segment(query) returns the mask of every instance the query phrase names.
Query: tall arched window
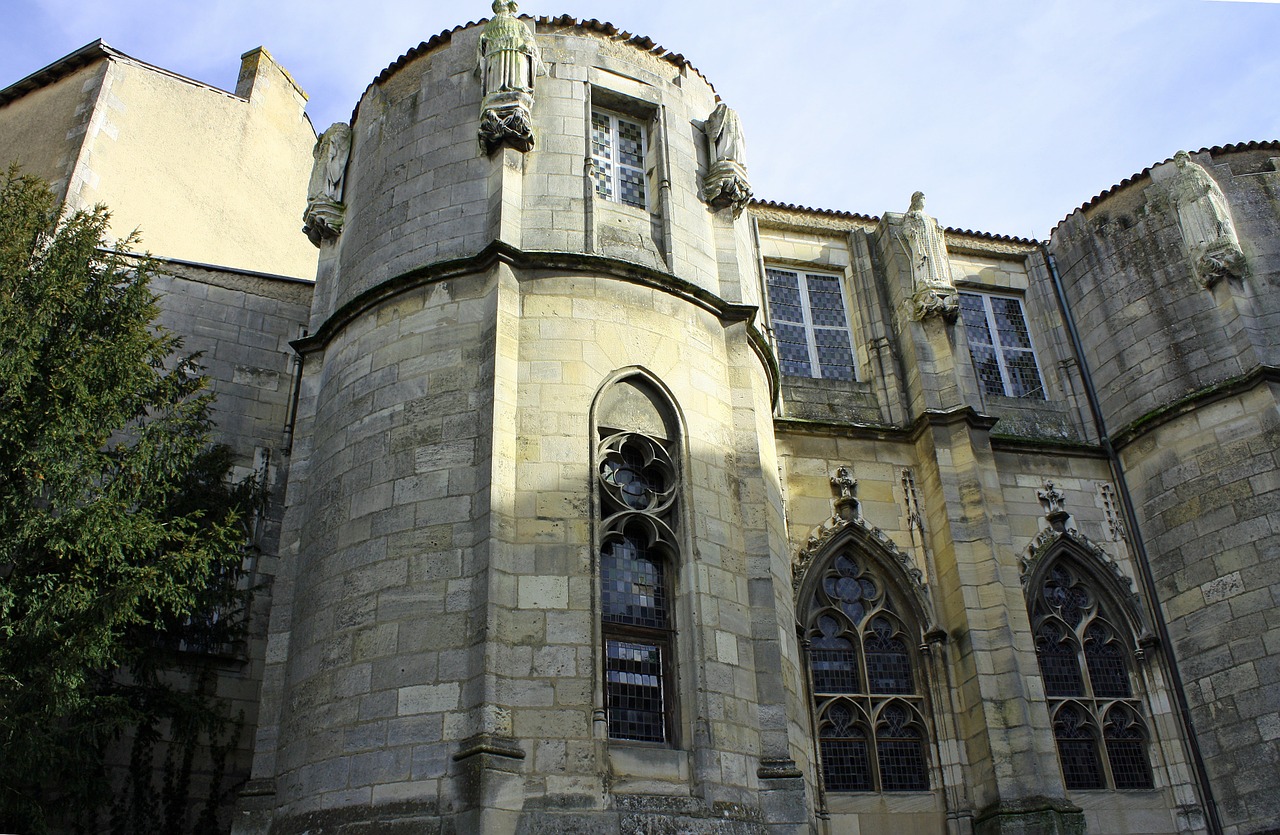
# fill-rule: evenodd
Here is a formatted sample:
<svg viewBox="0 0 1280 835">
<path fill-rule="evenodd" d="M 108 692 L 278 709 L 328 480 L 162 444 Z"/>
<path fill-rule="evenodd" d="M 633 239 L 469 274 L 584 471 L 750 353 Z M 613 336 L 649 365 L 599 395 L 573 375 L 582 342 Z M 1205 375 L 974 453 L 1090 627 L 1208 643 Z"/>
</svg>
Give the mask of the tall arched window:
<svg viewBox="0 0 1280 835">
<path fill-rule="evenodd" d="M 654 743 L 671 742 L 675 731 L 673 587 L 680 549 L 677 541 L 679 482 L 673 421 L 664 416 L 654 392 L 641 383 L 626 380 L 614 384 L 603 396 L 597 410 L 599 441 L 596 454 L 596 476 L 599 507 L 597 528 L 601 631 L 603 642 L 604 703 L 609 738 Z"/>
<path fill-rule="evenodd" d="M 925 713 L 916 648 L 921 644 L 919 627 L 912 623 L 871 561 L 848 547 L 837 551 L 832 559 L 815 564 L 811 570 L 822 572 L 807 601 L 804 627 L 824 787 L 831 792 L 880 791 L 886 792 L 921 791 L 929 789 Z"/>
<path fill-rule="evenodd" d="M 1132 680 L 1132 636 L 1113 606 L 1104 601 L 1098 584 L 1079 571 L 1063 556 L 1052 562 L 1032 589 L 1031 609 L 1036 651 L 1048 701 L 1065 784 L 1068 789 L 1106 789 L 1132 790 L 1153 788 L 1153 779 L 1148 752 L 1148 735 Z"/>
</svg>

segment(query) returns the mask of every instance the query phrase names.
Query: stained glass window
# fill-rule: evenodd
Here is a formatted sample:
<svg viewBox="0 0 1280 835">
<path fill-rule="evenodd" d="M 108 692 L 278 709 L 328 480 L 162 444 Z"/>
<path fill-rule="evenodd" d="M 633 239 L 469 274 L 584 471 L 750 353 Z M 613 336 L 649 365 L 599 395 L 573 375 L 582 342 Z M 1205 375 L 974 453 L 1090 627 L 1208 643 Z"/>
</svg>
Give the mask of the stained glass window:
<svg viewBox="0 0 1280 835">
<path fill-rule="evenodd" d="M 674 535 L 677 479 L 675 465 L 662 442 L 638 433 L 618 432 L 603 437 L 597 452 L 601 527 L 599 555 L 600 613 L 604 644 L 605 705 L 610 739 L 668 743 L 674 724 L 671 700 L 673 628 L 670 601 L 670 574 L 678 546 Z"/>
<path fill-rule="evenodd" d="M 1120 636 L 1125 634 L 1092 583 L 1063 557 L 1050 566 L 1031 596 L 1036 652 L 1054 725 L 1054 736 L 1067 789 L 1148 789 L 1154 785 L 1140 700 L 1136 698 L 1130 674 L 1130 654 Z"/>
<path fill-rule="evenodd" d="M 596 194 L 604 199 L 643 209 L 647 208 L 647 181 L 645 173 L 646 143 L 645 128 L 639 123 L 614 114 L 601 111 L 592 111 L 592 171 Z"/>
<path fill-rule="evenodd" d="M 856 380 L 856 370 L 840 277 L 833 275 L 770 268 L 766 270 L 771 319 L 783 372 L 790 376 L 847 380 Z"/>
<path fill-rule="evenodd" d="M 825 789 L 836 792 L 861 791 L 901 792 L 929 790 L 923 698 L 915 682 L 912 648 L 920 641 L 908 641 L 906 629 L 884 583 L 855 552 L 839 551 L 827 564 L 808 605 L 806 646 L 819 731 L 819 751 Z"/>
<path fill-rule="evenodd" d="M 972 293 L 960 293 L 960 310 L 974 368 L 984 392 L 995 395 L 1036 399 L 1045 399 L 1044 389 L 1021 302 L 1018 298 Z"/>
</svg>

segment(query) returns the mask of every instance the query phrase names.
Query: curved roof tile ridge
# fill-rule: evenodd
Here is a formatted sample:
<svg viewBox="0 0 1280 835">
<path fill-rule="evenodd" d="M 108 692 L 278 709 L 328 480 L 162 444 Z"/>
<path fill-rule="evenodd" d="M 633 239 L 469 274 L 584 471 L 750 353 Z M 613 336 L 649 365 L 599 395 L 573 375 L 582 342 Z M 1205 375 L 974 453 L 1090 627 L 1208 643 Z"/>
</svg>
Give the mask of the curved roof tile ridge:
<svg viewBox="0 0 1280 835">
<path fill-rule="evenodd" d="M 795 204 L 753 198 L 750 205 L 759 207 L 804 212 L 838 218 L 878 223 L 881 217 L 846 211 L 816 208 Z M 944 232 L 959 235 L 987 240 L 1030 245 L 1038 245 L 1038 241 L 1022 237 L 951 227 L 944 227 Z"/>
<path fill-rule="evenodd" d="M 637 35 L 621 30 L 613 24 L 592 19 L 580 21 L 567 13 L 556 16 L 520 16 L 537 24 L 552 26 L 571 26 L 605 35 L 643 50 L 682 69 L 688 69 L 697 75 L 715 92 L 714 85 L 704 74 L 681 54 L 672 52 L 659 45 L 647 36 Z M 487 23 L 490 18 L 483 18 L 442 31 L 407 51 L 381 71 L 366 87 L 360 99 L 375 85 L 385 81 L 414 59 L 449 42 L 454 34 L 462 30 Z M 359 109 L 358 100 L 351 117 L 352 124 L 356 120 Z"/>
<path fill-rule="evenodd" d="M 1069 218 L 1079 212 L 1090 209 L 1119 191 L 1149 176 L 1151 171 L 1155 166 L 1170 163 L 1173 158 L 1169 157 L 1151 165 L 1111 186 L 1078 206 L 1056 223 L 1050 233 L 1050 237 Z M 1197 155 L 1207 153 L 1212 156 L 1243 151 L 1264 149 L 1280 150 L 1280 140 L 1253 140 L 1245 142 L 1231 143 L 1209 147 L 1204 147 L 1190 153 Z"/>
</svg>

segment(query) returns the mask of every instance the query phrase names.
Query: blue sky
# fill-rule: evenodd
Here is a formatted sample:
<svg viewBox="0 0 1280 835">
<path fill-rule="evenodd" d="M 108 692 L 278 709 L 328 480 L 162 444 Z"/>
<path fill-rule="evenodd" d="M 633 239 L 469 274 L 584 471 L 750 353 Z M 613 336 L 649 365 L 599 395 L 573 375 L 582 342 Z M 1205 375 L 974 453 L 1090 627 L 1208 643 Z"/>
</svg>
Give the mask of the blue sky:
<svg viewBox="0 0 1280 835">
<path fill-rule="evenodd" d="M 521 13 L 597 18 L 650 38 L 693 61 L 742 117 L 750 148 L 749 168 L 758 198 L 871 214 L 905 210 L 914 189 L 926 192 L 929 211 L 948 226 L 1042 238 L 1070 211 L 1102 190 L 1181 149 L 1280 137 L 1280 1 L 1254 0 L 795 0 L 788 2 L 695 0 L 528 0 Z M 0 0 L 7 26 L 0 33 L 0 86 L 7 85 L 98 37 L 132 56 L 223 88 L 233 88 L 241 52 L 265 45 L 311 95 L 309 111 L 317 130 L 346 117 L 370 80 L 400 54 L 435 33 L 490 14 L 486 0 L 307 0 L 214 0 Z"/>
</svg>

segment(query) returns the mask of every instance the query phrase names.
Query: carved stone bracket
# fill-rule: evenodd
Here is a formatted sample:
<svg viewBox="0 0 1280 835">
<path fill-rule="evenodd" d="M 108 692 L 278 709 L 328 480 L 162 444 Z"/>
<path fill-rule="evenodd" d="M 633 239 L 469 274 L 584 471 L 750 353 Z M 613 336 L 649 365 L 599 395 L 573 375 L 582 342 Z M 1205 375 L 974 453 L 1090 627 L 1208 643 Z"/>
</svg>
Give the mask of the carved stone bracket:
<svg viewBox="0 0 1280 835">
<path fill-rule="evenodd" d="M 500 103 L 487 103 L 481 118 L 478 136 L 482 151 L 487 156 L 505 145 L 521 152 L 527 152 L 533 148 L 535 141 L 529 109 L 526 103 L 520 99 L 530 98 L 522 95 L 515 95 L 512 101 Z"/>
<path fill-rule="evenodd" d="M 703 182 L 702 191 L 702 199 L 715 208 L 720 209 L 731 207 L 735 218 L 739 216 L 751 200 L 752 194 L 745 168 L 735 160 L 721 160 L 714 163 Z"/>
<path fill-rule="evenodd" d="M 1206 289 L 1210 289 L 1220 280 L 1226 278 L 1242 278 L 1246 271 L 1246 263 L 1243 253 L 1238 247 L 1228 243 L 1222 243 L 1203 252 L 1195 262 L 1195 269 L 1201 285 Z"/>
<path fill-rule="evenodd" d="M 921 321 L 932 316 L 940 316 L 948 323 L 956 322 L 959 312 L 958 295 L 954 293 L 948 293 L 935 288 L 926 286 L 920 288 L 915 292 L 910 301 L 909 318 L 913 321 Z"/>
<path fill-rule="evenodd" d="M 345 221 L 345 203 L 321 198 L 309 200 L 304 215 L 304 224 L 302 230 L 313 244 L 318 247 L 326 240 L 333 240 L 339 237 Z"/>
</svg>

